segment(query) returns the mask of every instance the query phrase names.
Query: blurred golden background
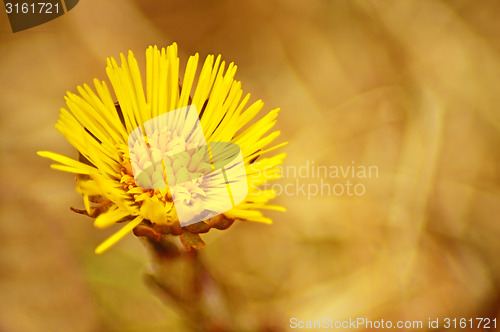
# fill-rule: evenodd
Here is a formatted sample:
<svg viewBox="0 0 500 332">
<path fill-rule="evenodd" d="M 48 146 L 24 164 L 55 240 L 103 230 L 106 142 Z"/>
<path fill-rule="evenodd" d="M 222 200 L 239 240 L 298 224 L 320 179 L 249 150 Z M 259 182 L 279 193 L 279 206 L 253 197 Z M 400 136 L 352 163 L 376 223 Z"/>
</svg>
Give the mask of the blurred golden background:
<svg viewBox="0 0 500 332">
<path fill-rule="evenodd" d="M 328 318 L 339 320 L 362 317 L 374 320 L 423 320 L 425 325 L 427 318 L 500 317 L 500 111 L 500 2 L 493 0 L 333 1 L 264 0 L 222 1 L 82 0 L 73 10 L 58 19 L 32 29 L 12 34 L 5 12 L 0 13 L 0 170 L 0 331 L 183 331 L 189 326 L 173 303 L 165 307 L 144 285 L 143 274 L 149 265 L 145 248 L 132 234 L 101 257 L 93 253 L 95 246 L 113 232 L 94 229 L 91 219 L 70 212 L 69 207 L 83 207 L 81 197 L 74 192 L 73 175 L 52 171 L 47 161 L 35 155 L 37 150 L 49 150 L 73 156 L 77 153 L 54 128 L 65 92 L 96 77 L 105 80 L 105 58 L 132 49 L 143 67 L 147 45 L 166 46 L 178 42 L 182 71 L 190 54 L 222 54 L 224 60 L 238 64 L 237 78 L 254 101 L 263 98 L 266 110 L 281 107 L 278 127 L 282 132 L 281 141 L 288 140 L 286 166 L 299 167 L 313 161 L 317 165 L 377 165 L 378 177 L 355 179 L 367 188 L 363 196 L 282 194 L 274 202 L 287 207 L 287 213 L 269 212 L 275 224 L 239 223 L 211 242 L 200 254 L 215 275 L 221 277 L 234 307 L 234 317 L 250 331 L 290 329 L 290 319 L 309 320 Z M 295 178 L 287 177 L 277 182 L 282 186 L 297 183 Z M 309 178 L 302 183 L 318 183 L 318 178 Z"/>
</svg>

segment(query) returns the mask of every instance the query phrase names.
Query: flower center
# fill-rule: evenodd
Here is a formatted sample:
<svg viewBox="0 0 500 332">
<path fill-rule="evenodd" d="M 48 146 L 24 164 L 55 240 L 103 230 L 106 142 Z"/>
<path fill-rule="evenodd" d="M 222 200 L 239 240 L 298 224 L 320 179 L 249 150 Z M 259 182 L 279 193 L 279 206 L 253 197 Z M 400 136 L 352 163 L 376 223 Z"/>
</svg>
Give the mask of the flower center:
<svg viewBox="0 0 500 332">
<path fill-rule="evenodd" d="M 133 195 L 135 201 L 141 204 L 152 199 L 156 196 L 155 201 L 162 202 L 161 206 L 154 204 L 159 208 L 170 207 L 173 195 L 175 199 L 175 204 L 189 210 L 195 216 L 203 211 L 202 201 L 207 195 L 205 185 L 205 176 L 213 170 L 210 161 L 210 156 L 207 149 L 197 148 L 193 143 L 189 143 L 175 131 L 170 131 L 164 128 L 147 137 L 147 149 L 142 141 L 134 142 L 133 146 L 129 146 L 130 164 L 122 173 L 122 182 L 128 186 L 128 193 Z"/>
</svg>

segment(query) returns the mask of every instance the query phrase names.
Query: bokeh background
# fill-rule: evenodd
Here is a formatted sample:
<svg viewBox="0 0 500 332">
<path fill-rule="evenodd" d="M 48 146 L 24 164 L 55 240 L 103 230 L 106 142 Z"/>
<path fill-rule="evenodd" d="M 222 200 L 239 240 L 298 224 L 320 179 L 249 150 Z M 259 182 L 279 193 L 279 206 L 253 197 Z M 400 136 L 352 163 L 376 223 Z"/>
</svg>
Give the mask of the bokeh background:
<svg viewBox="0 0 500 332">
<path fill-rule="evenodd" d="M 93 255 L 94 247 L 113 232 L 93 229 L 92 220 L 69 211 L 69 206 L 82 207 L 82 200 L 74 191 L 73 176 L 51 170 L 48 161 L 36 156 L 37 150 L 49 150 L 75 156 L 75 151 L 54 128 L 65 92 L 96 77 L 105 80 L 105 58 L 132 49 L 144 67 L 144 51 L 149 44 L 164 46 L 177 41 L 183 69 L 190 54 L 219 54 L 238 65 L 237 77 L 254 100 L 264 99 L 266 109 L 282 108 L 277 126 L 282 132 L 281 141 L 288 141 L 286 165 L 298 167 L 312 161 L 317 165 L 377 165 L 380 176 L 362 181 L 367 191 L 363 196 L 328 196 L 280 195 L 275 202 L 288 208 L 286 213 L 270 212 L 275 224 L 239 223 L 212 241 L 200 254 L 215 276 L 219 276 L 232 300 L 235 318 L 250 331 L 289 329 L 289 319 L 310 320 L 327 317 L 338 320 L 361 317 L 376 320 L 424 320 L 429 318 L 500 317 L 500 83 L 500 2 L 493 0 L 322 1 L 276 0 L 212 1 L 82 0 L 78 6 L 62 17 L 38 27 L 12 34 L 5 12 L 0 13 L 0 309 L 0 331 L 186 331 L 188 324 L 174 303 L 163 304 L 144 285 L 144 272 L 150 267 L 144 246 L 132 235 L 101 256 Z M 295 183 L 293 178 L 283 178 L 279 184 Z"/>
</svg>

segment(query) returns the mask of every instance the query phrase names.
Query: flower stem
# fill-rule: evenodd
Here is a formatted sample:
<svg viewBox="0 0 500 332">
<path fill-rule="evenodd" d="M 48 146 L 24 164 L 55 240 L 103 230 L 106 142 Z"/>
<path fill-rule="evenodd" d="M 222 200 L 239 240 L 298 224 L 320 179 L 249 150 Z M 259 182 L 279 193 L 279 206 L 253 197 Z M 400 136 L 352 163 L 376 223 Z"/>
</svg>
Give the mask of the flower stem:
<svg viewBox="0 0 500 332">
<path fill-rule="evenodd" d="M 152 257 L 153 269 L 152 273 L 146 275 L 146 282 L 159 298 L 168 306 L 174 305 L 187 321 L 187 325 L 194 331 L 232 331 L 236 328 L 230 316 L 227 304 L 227 298 L 223 289 L 203 263 L 199 252 L 195 250 L 186 251 L 181 247 L 172 242 L 168 235 L 164 235 L 159 239 L 143 238 Z"/>
</svg>

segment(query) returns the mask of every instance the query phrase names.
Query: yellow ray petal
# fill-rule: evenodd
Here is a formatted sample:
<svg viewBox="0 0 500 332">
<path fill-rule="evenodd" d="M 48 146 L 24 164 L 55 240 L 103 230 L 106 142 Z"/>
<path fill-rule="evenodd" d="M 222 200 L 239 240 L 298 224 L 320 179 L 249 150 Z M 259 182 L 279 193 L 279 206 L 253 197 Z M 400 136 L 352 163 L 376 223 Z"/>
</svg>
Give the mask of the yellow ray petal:
<svg viewBox="0 0 500 332">
<path fill-rule="evenodd" d="M 57 164 L 54 164 L 50 165 L 51 168 L 57 170 L 71 173 L 76 174 L 90 175 L 90 172 L 85 170 L 79 169 L 64 165 Z"/>
<path fill-rule="evenodd" d="M 108 227 L 112 225 L 121 219 L 129 215 L 130 214 L 126 211 L 117 208 L 111 210 L 101 214 L 96 218 L 94 222 L 94 226 L 98 228 L 104 228 Z"/>
<path fill-rule="evenodd" d="M 101 254 L 112 246 L 130 232 L 138 225 L 142 222 L 143 219 L 140 215 L 133 220 L 127 223 L 124 227 L 107 239 L 96 248 L 95 251 L 96 254 Z"/>
<path fill-rule="evenodd" d="M 59 154 L 47 151 L 38 151 L 37 154 L 42 157 L 54 160 L 55 161 L 70 167 L 81 170 L 85 172 L 94 172 L 97 170 L 96 169 L 90 166 L 65 156 L 59 155 Z M 83 173 L 81 174 L 85 174 L 87 173 Z"/>
</svg>

